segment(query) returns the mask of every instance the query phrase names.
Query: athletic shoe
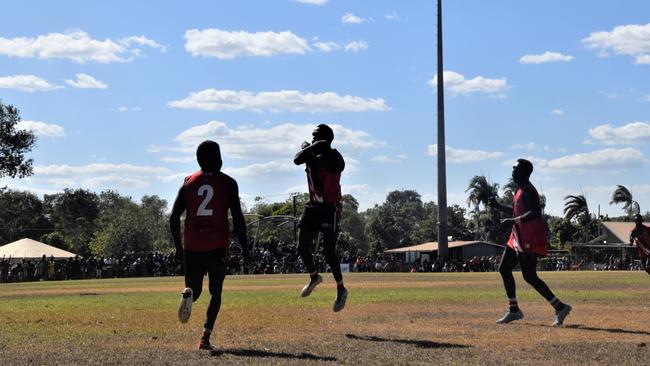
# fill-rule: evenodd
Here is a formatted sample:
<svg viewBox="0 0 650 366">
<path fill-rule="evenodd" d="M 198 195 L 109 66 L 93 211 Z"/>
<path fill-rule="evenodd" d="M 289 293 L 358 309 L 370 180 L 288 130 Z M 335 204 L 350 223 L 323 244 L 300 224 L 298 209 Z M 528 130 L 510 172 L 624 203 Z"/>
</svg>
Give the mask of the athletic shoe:
<svg viewBox="0 0 650 366">
<path fill-rule="evenodd" d="M 524 318 L 524 313 L 520 310 L 516 311 L 518 312 L 509 312 L 511 311 L 506 312 L 504 316 L 496 321 L 497 324 L 505 324 L 509 323 L 513 321 L 520 320 Z"/>
<path fill-rule="evenodd" d="M 191 288 L 185 288 L 182 293 L 182 295 L 178 310 L 178 318 L 181 323 L 187 323 L 190 317 L 192 308 L 193 298 L 193 292 Z"/>
<path fill-rule="evenodd" d="M 337 296 L 333 305 L 333 310 L 334 312 L 338 312 L 342 310 L 345 306 L 348 294 L 348 290 L 344 288 L 345 289 L 339 290 L 341 289 L 337 289 Z"/>
<path fill-rule="evenodd" d="M 200 350 L 204 350 L 215 351 L 217 350 L 216 347 L 211 344 L 209 340 L 207 340 L 201 339 L 199 343 L 198 348 Z"/>
<path fill-rule="evenodd" d="M 569 304 L 565 304 L 565 305 L 561 310 L 557 311 L 556 310 L 555 320 L 552 325 L 552 326 L 556 327 L 560 327 L 562 326 L 565 319 L 569 314 L 571 312 L 572 308 Z"/>
<path fill-rule="evenodd" d="M 301 292 L 301 297 L 305 297 L 309 296 L 316 287 L 318 285 L 323 281 L 322 277 L 318 273 L 315 278 L 311 279 L 311 280 L 308 284 L 304 286 Z"/>
</svg>

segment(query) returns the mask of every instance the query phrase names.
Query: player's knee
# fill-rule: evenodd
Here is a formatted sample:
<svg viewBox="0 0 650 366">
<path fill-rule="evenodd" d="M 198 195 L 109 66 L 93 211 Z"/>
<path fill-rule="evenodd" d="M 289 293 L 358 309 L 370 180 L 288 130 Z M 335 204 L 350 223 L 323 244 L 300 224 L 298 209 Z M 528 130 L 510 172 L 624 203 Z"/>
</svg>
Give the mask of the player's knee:
<svg viewBox="0 0 650 366">
<path fill-rule="evenodd" d="M 535 283 L 539 281 L 539 277 L 537 275 L 535 271 L 522 271 L 522 274 L 524 279 L 527 283 L 531 284 Z"/>
</svg>

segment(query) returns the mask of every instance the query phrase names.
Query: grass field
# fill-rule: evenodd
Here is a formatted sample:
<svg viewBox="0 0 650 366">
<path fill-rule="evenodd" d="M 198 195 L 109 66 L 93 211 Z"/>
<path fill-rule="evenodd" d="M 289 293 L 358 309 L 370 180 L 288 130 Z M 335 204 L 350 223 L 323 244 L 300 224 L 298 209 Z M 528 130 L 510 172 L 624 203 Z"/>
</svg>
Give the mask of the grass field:
<svg viewBox="0 0 650 366">
<path fill-rule="evenodd" d="M 420 274 L 348 274 L 345 279 L 350 292 L 347 306 L 341 313 L 332 313 L 331 307 L 335 293 L 334 281 L 326 274 L 324 283 L 309 298 L 301 299 L 298 294 L 306 279 L 306 275 L 231 276 L 226 279 L 222 308 L 212 340 L 224 351 L 220 355 L 196 350 L 208 298 L 206 290 L 196 304 L 189 324 L 179 324 L 176 311 L 182 285 L 181 277 L 8 284 L 0 284 L 0 365 L 33 364 L 261 364 L 322 365 L 347 364 L 361 365 L 438 364 L 565 364 L 649 364 L 650 355 L 650 277 L 644 272 L 546 272 L 541 274 L 558 296 L 575 307 L 564 328 L 552 328 L 553 309 L 517 275 L 519 303 L 525 314 L 525 320 L 507 325 L 495 325 L 494 321 L 506 310 L 506 300 L 498 273 Z"/>
</svg>

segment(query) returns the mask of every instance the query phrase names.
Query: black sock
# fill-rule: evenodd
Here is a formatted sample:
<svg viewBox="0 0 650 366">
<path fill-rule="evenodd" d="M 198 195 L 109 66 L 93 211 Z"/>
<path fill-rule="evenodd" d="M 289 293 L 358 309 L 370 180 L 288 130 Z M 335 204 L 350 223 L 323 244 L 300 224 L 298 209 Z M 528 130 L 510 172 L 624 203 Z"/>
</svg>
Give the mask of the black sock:
<svg viewBox="0 0 650 366">
<path fill-rule="evenodd" d="M 517 299 L 515 298 L 509 298 L 509 310 L 511 313 L 515 313 L 520 311 L 519 307 L 518 306 Z"/>
<path fill-rule="evenodd" d="M 345 288 L 343 283 L 342 281 L 339 283 L 337 283 L 337 290 L 344 290 Z"/>
<path fill-rule="evenodd" d="M 555 297 L 554 297 L 549 301 L 556 311 L 559 311 L 563 309 L 565 305 L 565 304 Z"/>
<path fill-rule="evenodd" d="M 200 341 L 209 342 L 211 333 L 213 331 L 210 329 L 204 328 L 203 334 Z"/>
</svg>

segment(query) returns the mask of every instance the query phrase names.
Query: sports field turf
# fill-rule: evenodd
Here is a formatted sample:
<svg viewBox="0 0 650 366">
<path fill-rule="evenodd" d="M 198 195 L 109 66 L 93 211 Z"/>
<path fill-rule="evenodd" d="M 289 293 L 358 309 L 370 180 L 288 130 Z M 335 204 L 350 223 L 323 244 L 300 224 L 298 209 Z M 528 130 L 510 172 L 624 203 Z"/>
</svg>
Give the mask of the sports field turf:
<svg viewBox="0 0 650 366">
<path fill-rule="evenodd" d="M 347 306 L 341 313 L 332 313 L 331 307 L 335 293 L 334 282 L 329 274 L 324 275 L 325 282 L 309 297 L 301 299 L 298 292 L 306 280 L 306 275 L 231 276 L 226 279 L 223 303 L 212 340 L 224 351 L 220 355 L 196 350 L 207 302 L 207 287 L 195 306 L 190 323 L 179 324 L 176 313 L 182 282 L 180 277 L 0 284 L 0 364 L 233 364 L 352 365 L 447 364 L 564 364 L 633 364 L 646 365 L 650 363 L 650 277 L 644 272 L 542 272 L 542 276 L 561 299 L 573 305 L 574 309 L 562 328 L 552 328 L 553 309 L 516 274 L 519 303 L 525 315 L 525 320 L 506 325 L 493 324 L 507 308 L 499 273 L 418 274 L 347 274 L 345 278 L 350 292 Z"/>
</svg>

